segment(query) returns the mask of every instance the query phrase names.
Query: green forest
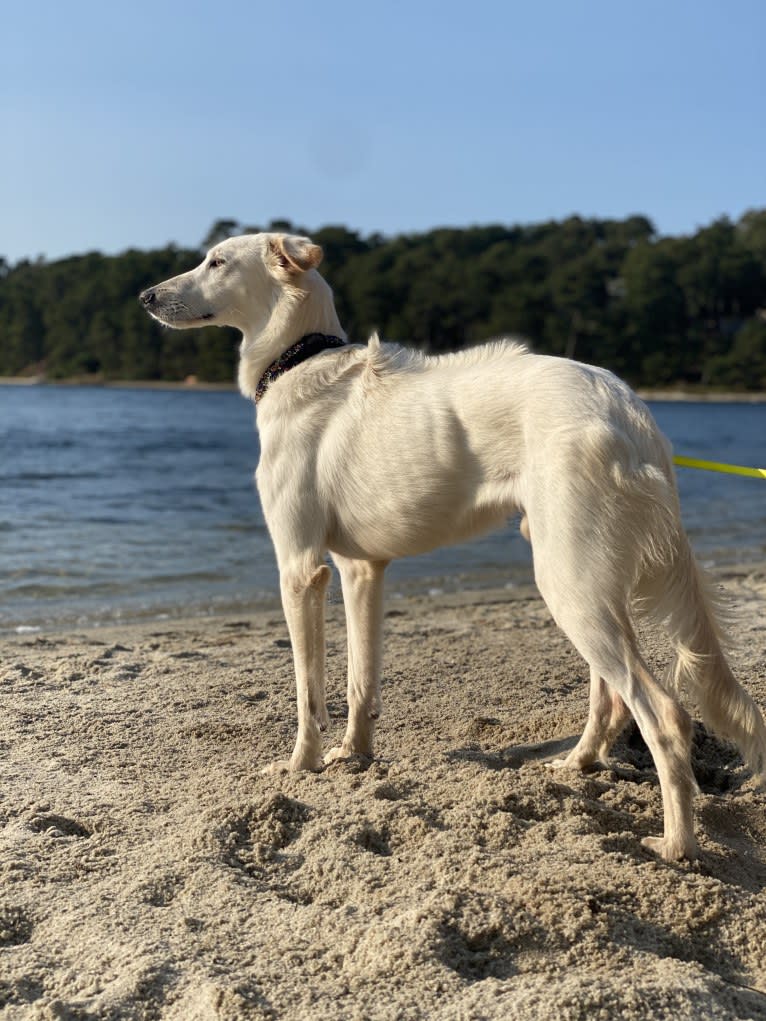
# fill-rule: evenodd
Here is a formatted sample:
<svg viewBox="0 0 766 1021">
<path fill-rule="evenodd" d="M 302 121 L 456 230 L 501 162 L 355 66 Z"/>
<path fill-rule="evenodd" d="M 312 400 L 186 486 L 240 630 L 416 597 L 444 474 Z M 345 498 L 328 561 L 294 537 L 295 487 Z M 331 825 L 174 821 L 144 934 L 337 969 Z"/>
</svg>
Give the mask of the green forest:
<svg viewBox="0 0 766 1021">
<path fill-rule="evenodd" d="M 326 252 L 322 270 L 334 290 L 341 320 L 352 340 L 364 342 L 374 328 L 384 337 L 431 352 L 454 350 L 502 335 L 523 336 L 537 352 L 566 356 L 611 368 L 636 386 L 696 385 L 729 389 L 766 389 L 766 210 L 754 210 L 736 222 L 722 218 L 686 237 L 659 236 L 649 219 L 638 215 L 621 220 L 571 218 L 525 226 L 479 226 L 389 237 L 361 234 L 338 225 L 312 231 L 280 219 L 260 229 L 229 219 L 216 222 L 197 250 L 170 246 L 154 251 L 129 250 L 113 257 L 94 252 L 54 261 L 25 260 L 12 265 L 0 257 L 0 375 L 36 375 L 52 379 L 88 375 L 108 379 L 233 381 L 239 336 L 230 330 L 171 331 L 156 325 L 135 300 L 144 287 L 195 266 L 208 245 L 229 235 L 265 229 L 309 234 Z"/>
</svg>

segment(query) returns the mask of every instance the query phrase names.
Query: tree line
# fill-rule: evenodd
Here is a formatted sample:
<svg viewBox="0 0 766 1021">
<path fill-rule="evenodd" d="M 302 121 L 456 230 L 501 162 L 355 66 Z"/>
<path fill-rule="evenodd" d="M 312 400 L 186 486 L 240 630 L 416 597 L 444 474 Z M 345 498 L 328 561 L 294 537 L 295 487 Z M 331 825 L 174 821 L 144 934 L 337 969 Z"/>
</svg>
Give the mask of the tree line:
<svg viewBox="0 0 766 1021">
<path fill-rule="evenodd" d="M 432 352 L 454 350 L 502 335 L 524 336 L 536 351 L 570 357 L 610 368 L 637 386 L 689 384 L 741 389 L 766 389 L 766 210 L 753 210 L 734 222 L 722 217 L 690 236 L 660 237 L 647 217 L 634 216 L 621 220 L 571 218 L 526 226 L 489 225 L 389 237 L 361 234 L 339 225 L 312 231 L 280 219 L 261 229 L 223 218 L 214 224 L 198 250 L 171 246 L 151 251 L 129 250 L 113 257 L 94 252 L 54 261 L 22 260 L 13 266 L 0 257 L 0 375 L 40 374 L 52 379 L 98 373 L 106 379 L 180 380 L 192 375 L 205 382 L 234 380 L 239 335 L 228 329 L 166 330 L 151 320 L 135 300 L 139 290 L 198 264 L 202 251 L 222 237 L 263 229 L 308 234 L 325 249 L 322 271 L 334 289 L 340 318 L 352 340 L 364 341 L 374 328 L 384 337 Z"/>
</svg>

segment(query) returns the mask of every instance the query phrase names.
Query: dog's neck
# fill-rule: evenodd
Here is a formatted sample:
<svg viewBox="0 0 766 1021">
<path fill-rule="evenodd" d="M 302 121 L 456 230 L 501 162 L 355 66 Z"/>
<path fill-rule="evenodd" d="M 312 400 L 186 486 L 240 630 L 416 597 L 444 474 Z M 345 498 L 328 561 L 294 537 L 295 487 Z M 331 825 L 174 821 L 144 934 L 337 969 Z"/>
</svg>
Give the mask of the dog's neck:
<svg viewBox="0 0 766 1021">
<path fill-rule="evenodd" d="M 346 346 L 346 340 L 335 336 L 318 333 L 312 333 L 305 336 L 289 348 L 267 367 L 259 382 L 254 395 L 254 400 L 257 405 L 271 384 L 286 372 L 322 351 Z"/>
<path fill-rule="evenodd" d="M 268 320 L 262 328 L 252 331 L 243 331 L 238 374 L 239 387 L 244 396 L 255 400 L 261 379 L 268 368 L 302 338 L 310 334 L 325 334 L 345 340 L 347 336 L 338 319 L 330 287 L 316 271 L 312 270 L 302 275 L 299 286 L 282 287 Z"/>
</svg>

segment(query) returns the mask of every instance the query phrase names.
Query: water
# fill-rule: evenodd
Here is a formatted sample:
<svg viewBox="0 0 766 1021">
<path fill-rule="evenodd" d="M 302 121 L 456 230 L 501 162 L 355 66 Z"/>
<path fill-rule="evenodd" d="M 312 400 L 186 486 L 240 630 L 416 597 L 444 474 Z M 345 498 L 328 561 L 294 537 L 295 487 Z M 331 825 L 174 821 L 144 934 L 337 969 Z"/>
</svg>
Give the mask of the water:
<svg viewBox="0 0 766 1021">
<path fill-rule="evenodd" d="M 3 386 L 0 397 L 0 631 L 105 623 L 123 619 L 209 613 L 277 604 L 279 577 L 252 479 L 259 455 L 252 405 L 233 392 L 212 392 Z M 766 482 L 680 469 L 679 476 L 686 527 L 701 558 L 710 564 L 740 564 L 766 560 Z M 523 583 L 531 579 L 530 551 L 513 522 L 505 531 L 462 545 L 391 565 L 388 593 Z M 656 404 L 652 410 L 680 454 L 760 466 L 766 462 L 766 405 Z"/>
</svg>

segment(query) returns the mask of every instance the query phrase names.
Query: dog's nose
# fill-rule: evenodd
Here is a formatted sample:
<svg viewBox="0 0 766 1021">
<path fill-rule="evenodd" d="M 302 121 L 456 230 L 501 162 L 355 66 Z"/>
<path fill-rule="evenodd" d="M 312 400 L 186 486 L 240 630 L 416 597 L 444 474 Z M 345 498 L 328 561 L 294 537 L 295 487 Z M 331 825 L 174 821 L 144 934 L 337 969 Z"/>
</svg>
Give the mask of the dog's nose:
<svg viewBox="0 0 766 1021">
<path fill-rule="evenodd" d="M 150 288 L 140 293 L 139 300 L 143 305 L 148 307 L 154 303 L 156 299 L 156 294 L 155 290 Z"/>
</svg>

